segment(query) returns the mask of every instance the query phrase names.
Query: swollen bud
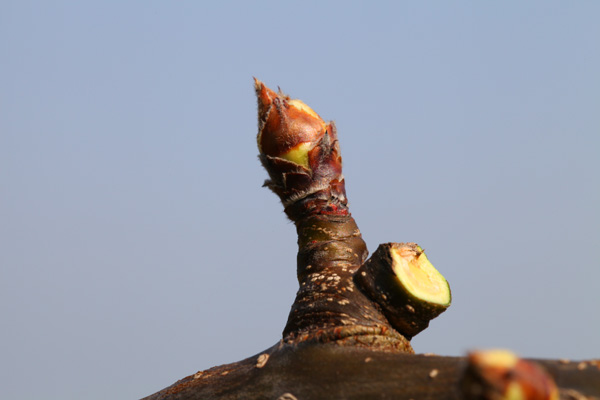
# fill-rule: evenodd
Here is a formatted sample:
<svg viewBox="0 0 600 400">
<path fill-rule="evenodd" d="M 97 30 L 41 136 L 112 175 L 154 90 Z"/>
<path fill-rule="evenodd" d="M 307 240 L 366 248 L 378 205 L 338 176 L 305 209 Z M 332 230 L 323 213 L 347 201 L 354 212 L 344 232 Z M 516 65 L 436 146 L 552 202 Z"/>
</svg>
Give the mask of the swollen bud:
<svg viewBox="0 0 600 400">
<path fill-rule="evenodd" d="M 293 99 L 283 93 L 273 91 L 255 78 L 255 87 L 258 103 L 258 128 L 257 142 L 260 160 L 271 178 L 264 183 L 279 196 L 290 219 L 296 220 L 302 215 L 311 214 L 348 214 L 341 159 L 335 126 L 332 122 L 326 123 L 318 114 L 302 101 Z"/>
<path fill-rule="evenodd" d="M 468 365 L 464 373 L 461 383 L 462 391 L 465 399 L 470 400 L 559 400 L 559 395 L 557 387 L 553 379 L 537 364 L 519 358 L 512 352 L 505 350 L 489 350 L 487 351 L 476 351 L 468 354 Z"/>
<path fill-rule="evenodd" d="M 281 93 L 277 93 L 268 88 L 261 82 L 255 79 L 255 88 L 258 100 L 259 128 L 257 139 L 258 148 L 261 154 L 284 159 L 309 169 L 308 153 L 322 138 L 326 131 L 326 125 L 322 118 L 301 100 L 293 100 Z"/>
</svg>

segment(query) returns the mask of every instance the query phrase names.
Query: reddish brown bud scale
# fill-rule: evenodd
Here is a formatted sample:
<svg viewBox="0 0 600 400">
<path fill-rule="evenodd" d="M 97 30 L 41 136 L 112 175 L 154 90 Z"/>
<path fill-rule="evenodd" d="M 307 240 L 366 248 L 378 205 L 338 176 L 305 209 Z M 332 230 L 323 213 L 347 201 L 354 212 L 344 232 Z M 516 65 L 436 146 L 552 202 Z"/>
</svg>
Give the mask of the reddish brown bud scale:
<svg viewBox="0 0 600 400">
<path fill-rule="evenodd" d="M 342 172 L 342 164 L 335 126 L 332 122 L 326 124 L 321 117 L 302 101 L 292 99 L 280 92 L 276 93 L 255 78 L 255 87 L 258 103 L 259 130 L 257 140 L 261 161 L 271 178 L 264 183 L 279 196 L 290 219 L 296 221 L 304 215 L 324 214 L 347 215 L 345 188 Z"/>
<path fill-rule="evenodd" d="M 465 399 L 470 400 L 559 400 L 559 392 L 554 380 L 540 366 L 533 362 L 520 359 L 510 351 L 503 350 L 474 351 L 467 356 L 468 364 L 461 382 L 462 391 Z"/>
<path fill-rule="evenodd" d="M 274 157 L 281 157 L 305 143 L 309 144 L 311 149 L 321 139 L 325 132 L 326 128 L 325 122 L 311 109 L 299 100 L 292 100 L 287 96 L 281 93 L 277 93 L 267 87 L 261 82 L 255 79 L 255 86 L 259 107 L 259 133 L 257 139 L 259 149 L 262 154 Z"/>
</svg>

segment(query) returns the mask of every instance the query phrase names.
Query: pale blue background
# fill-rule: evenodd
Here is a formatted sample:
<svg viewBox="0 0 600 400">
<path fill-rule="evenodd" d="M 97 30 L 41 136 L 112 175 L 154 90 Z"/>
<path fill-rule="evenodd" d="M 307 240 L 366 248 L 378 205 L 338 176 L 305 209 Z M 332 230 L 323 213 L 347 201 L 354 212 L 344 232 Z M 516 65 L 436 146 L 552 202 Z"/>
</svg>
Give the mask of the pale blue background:
<svg viewBox="0 0 600 400">
<path fill-rule="evenodd" d="M 454 305 L 413 341 L 416 351 L 458 356 L 471 348 L 508 347 L 527 357 L 600 358 L 600 1 L 473 2 L 259 2 L 142 1 L 36 2 L 20 1 L 0 2 L 0 397 L 4 399 L 132 399 L 148 395 L 195 371 L 248 357 L 277 342 L 296 292 L 294 227 L 285 218 L 276 196 L 260 186 L 266 177 L 256 157 L 256 111 L 252 75 L 305 101 L 326 119 L 337 120 L 351 208 L 372 251 L 382 241 L 417 241 L 452 285 Z"/>
</svg>

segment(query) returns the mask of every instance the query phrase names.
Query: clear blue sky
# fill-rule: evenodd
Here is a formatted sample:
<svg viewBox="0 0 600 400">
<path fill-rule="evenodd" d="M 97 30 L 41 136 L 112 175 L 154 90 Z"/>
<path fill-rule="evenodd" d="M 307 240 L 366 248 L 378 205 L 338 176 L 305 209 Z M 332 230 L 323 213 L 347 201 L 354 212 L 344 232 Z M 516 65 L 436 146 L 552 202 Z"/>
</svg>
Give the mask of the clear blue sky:
<svg viewBox="0 0 600 400">
<path fill-rule="evenodd" d="M 131 399 L 148 395 L 193 372 L 253 355 L 278 341 L 296 291 L 294 226 L 286 220 L 276 196 L 260 186 L 266 177 L 256 157 L 256 111 L 252 75 L 306 102 L 324 118 L 337 121 L 351 207 L 371 251 L 382 241 L 415 241 L 425 248 L 431 260 L 450 282 L 454 298 L 452 307 L 412 341 L 417 352 L 459 355 L 472 348 L 507 347 L 527 357 L 600 358 L 600 3 L 594 1 L 462 2 L 240 2 L 150 1 L 54 2 L 3 1 L 0 10 L 0 397 L 8 399 Z"/>
</svg>

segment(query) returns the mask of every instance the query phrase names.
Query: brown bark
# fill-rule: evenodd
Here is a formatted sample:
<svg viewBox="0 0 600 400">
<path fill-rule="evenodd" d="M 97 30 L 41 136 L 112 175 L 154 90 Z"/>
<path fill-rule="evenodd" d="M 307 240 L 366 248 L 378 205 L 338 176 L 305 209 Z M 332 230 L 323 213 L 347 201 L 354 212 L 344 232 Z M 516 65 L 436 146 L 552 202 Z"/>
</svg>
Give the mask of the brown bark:
<svg viewBox="0 0 600 400">
<path fill-rule="evenodd" d="M 332 344 L 307 344 L 293 345 L 279 344 L 252 357 L 236 363 L 220 366 L 196 373 L 149 397 L 144 400 L 241 399 L 279 399 L 287 393 L 299 400 L 312 399 L 419 399 L 446 400 L 464 398 L 460 385 L 467 363 L 467 358 L 418 355 L 375 351 L 370 349 Z M 600 398 L 600 361 L 586 363 L 537 360 L 540 365 L 547 370 L 561 389 L 561 398 L 569 399 L 568 393 Z"/>
<path fill-rule="evenodd" d="M 297 274 L 300 286 L 283 333 L 284 343 L 319 342 L 335 342 L 341 345 L 360 345 L 392 351 L 413 352 L 408 340 L 393 328 L 378 306 L 354 285 L 353 276 L 367 258 L 368 252 L 357 225 L 348 209 L 340 150 L 334 123 L 326 123 L 308 106 L 281 93 L 275 93 L 257 80 L 255 86 L 258 100 L 259 130 L 257 141 L 261 160 L 270 177 L 264 184 L 279 196 L 289 218 L 295 223 L 298 235 Z"/>
<path fill-rule="evenodd" d="M 387 285 L 386 279 L 395 279 L 384 256 L 379 254 L 366 263 L 368 252 L 359 230 L 348 209 L 337 133 L 333 123 L 326 123 L 304 103 L 271 90 L 256 79 L 259 116 L 259 131 L 257 139 L 261 161 L 271 178 L 264 184 L 280 197 L 287 216 L 295 223 L 298 235 L 297 275 L 300 286 L 280 342 L 261 353 L 236 363 L 215 367 L 189 376 L 145 399 L 288 399 L 496 399 L 497 387 L 505 388 L 489 377 L 519 378 L 518 382 L 529 395 L 528 399 L 552 399 L 544 389 L 535 390 L 538 380 L 548 379 L 548 388 L 555 384 L 533 364 L 521 363 L 516 371 L 490 369 L 475 357 L 465 358 L 415 355 L 409 340 L 428 325 L 429 320 L 445 309 L 449 303 L 440 308 L 414 298 L 400 297 L 380 302 L 378 290 L 383 287 L 393 297 L 394 285 Z M 551 375 L 560 389 L 562 399 L 579 394 L 600 397 L 600 362 L 577 363 L 553 361 L 538 361 Z M 405 309 L 419 311 L 417 319 Z M 366 278 L 357 279 L 357 271 L 366 264 L 360 271 Z M 364 283 L 356 287 L 355 281 Z"/>
</svg>

